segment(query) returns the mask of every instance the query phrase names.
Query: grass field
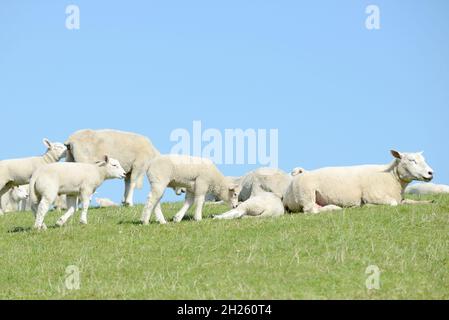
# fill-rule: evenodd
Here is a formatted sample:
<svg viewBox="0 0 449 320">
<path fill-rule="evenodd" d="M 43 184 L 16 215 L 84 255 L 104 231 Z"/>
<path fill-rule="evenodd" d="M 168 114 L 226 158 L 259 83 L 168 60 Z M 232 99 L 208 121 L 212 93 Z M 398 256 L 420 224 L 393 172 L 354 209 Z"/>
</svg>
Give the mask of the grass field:
<svg viewBox="0 0 449 320">
<path fill-rule="evenodd" d="M 230 221 L 214 221 L 208 218 L 198 224 L 188 220 L 179 224 L 140 226 L 138 222 L 143 207 L 106 209 L 90 209 L 89 226 L 78 225 L 79 214 L 63 229 L 50 228 L 47 232 L 37 232 L 30 229 L 33 223 L 32 213 L 13 213 L 0 218 L 0 299 L 449 299 L 449 196 L 435 196 L 436 204 L 421 206 L 384 207 L 349 209 L 343 212 L 314 215 L 295 214 L 276 219 L 249 219 Z M 367 291 L 365 270 L 372 264 L 381 269 L 381 286 L 379 290 Z M 66 290 L 66 268 L 73 265 L 80 269 L 80 290 Z M 163 212 L 171 219 L 180 204 L 165 204 Z M 206 216 L 226 211 L 226 207 L 207 205 Z M 53 212 L 47 218 L 47 225 L 52 226 L 60 214 Z"/>
</svg>

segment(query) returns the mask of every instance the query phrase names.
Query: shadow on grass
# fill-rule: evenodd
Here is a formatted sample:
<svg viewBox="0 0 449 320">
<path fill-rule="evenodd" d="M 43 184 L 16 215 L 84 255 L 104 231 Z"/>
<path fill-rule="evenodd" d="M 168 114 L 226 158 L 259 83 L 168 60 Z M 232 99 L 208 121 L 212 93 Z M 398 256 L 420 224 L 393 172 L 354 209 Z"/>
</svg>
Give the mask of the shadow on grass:
<svg viewBox="0 0 449 320">
<path fill-rule="evenodd" d="M 6 232 L 10 234 L 20 233 L 24 233 L 36 231 L 33 227 L 15 227 Z M 53 226 L 47 226 L 47 230 L 61 229 L 62 228 L 56 225 L 51 225 Z"/>
</svg>

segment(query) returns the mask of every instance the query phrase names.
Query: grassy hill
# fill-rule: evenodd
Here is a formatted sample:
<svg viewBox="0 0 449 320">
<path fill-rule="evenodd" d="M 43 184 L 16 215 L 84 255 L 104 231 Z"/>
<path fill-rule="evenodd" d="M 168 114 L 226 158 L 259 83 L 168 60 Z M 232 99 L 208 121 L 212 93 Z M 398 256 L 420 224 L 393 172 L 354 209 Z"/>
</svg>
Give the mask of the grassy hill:
<svg viewBox="0 0 449 320">
<path fill-rule="evenodd" d="M 78 225 L 79 213 L 62 229 L 51 228 L 46 232 L 37 232 L 30 229 L 34 221 L 31 213 L 12 213 L 0 218 L 0 299 L 253 299 L 449 299 L 449 196 L 436 196 L 433 205 L 347 209 L 342 212 L 313 215 L 295 214 L 276 219 L 247 219 L 231 221 L 213 221 L 206 216 L 226 211 L 225 206 L 207 205 L 205 221 L 198 223 L 187 220 L 179 224 L 142 226 L 138 224 L 142 207 L 105 209 L 90 209 L 88 226 Z M 379 290 L 368 291 L 365 284 L 368 276 L 365 272 L 370 265 L 378 266 L 381 272 L 381 286 Z M 65 287 L 68 266 L 76 266 L 80 271 L 80 289 L 71 291 Z M 173 217 L 180 204 L 166 204 L 162 207 L 167 218 Z M 46 219 L 47 225 L 51 227 L 62 213 L 52 212 Z"/>
</svg>

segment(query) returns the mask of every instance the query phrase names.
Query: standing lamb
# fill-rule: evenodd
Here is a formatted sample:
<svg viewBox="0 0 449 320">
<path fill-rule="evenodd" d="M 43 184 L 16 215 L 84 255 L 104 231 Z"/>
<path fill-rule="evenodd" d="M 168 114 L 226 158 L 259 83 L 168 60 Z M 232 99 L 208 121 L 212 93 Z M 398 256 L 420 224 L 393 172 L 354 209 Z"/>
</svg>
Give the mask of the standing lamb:
<svg viewBox="0 0 449 320">
<path fill-rule="evenodd" d="M 58 196 L 63 194 L 67 195 L 67 204 L 68 210 L 57 222 L 57 226 L 63 226 L 74 213 L 77 209 L 76 203 L 78 196 L 81 200 L 82 204 L 81 224 L 87 224 L 87 214 L 91 198 L 99 186 L 107 179 L 121 178 L 125 178 L 126 173 L 117 160 L 104 156 L 104 161 L 101 161 L 96 164 L 76 163 L 57 163 L 48 165 L 41 168 L 33 174 L 30 184 L 30 194 L 33 212 L 36 214 L 35 228 L 39 230 L 46 229 L 44 222 L 45 215 Z"/>
<path fill-rule="evenodd" d="M 106 154 L 113 158 L 118 160 L 126 172 L 124 198 L 123 203 L 128 206 L 133 206 L 134 191 L 137 187 L 139 190 L 142 186 L 144 176 L 147 171 L 148 166 L 152 159 L 159 155 L 159 151 L 155 148 L 149 139 L 143 136 L 132 133 L 114 130 L 81 130 L 70 136 L 66 143 L 68 150 L 68 154 L 67 161 L 74 162 L 89 163 L 93 164 L 100 158 Z"/>
<path fill-rule="evenodd" d="M 148 224 L 150 220 L 152 213 L 155 212 L 157 221 L 162 224 L 166 222 L 161 210 L 160 202 L 166 188 L 169 187 L 174 189 L 185 188 L 186 192 L 186 201 L 184 207 L 175 215 L 174 222 L 180 222 L 192 205 L 196 206 L 194 218 L 197 221 L 202 220 L 202 212 L 205 200 L 206 194 L 211 193 L 215 195 L 220 199 L 228 203 L 234 208 L 238 206 L 238 185 L 233 183 L 232 179 L 224 176 L 210 160 L 182 155 L 162 155 L 151 162 L 148 171 L 148 176 L 151 187 L 151 192 L 141 218 L 142 224 Z"/>
<path fill-rule="evenodd" d="M 433 178 L 433 171 L 426 162 L 421 153 L 402 153 L 395 151 L 390 151 L 395 159 L 390 165 L 375 165 L 325 168 L 305 173 L 294 178 L 285 195 L 283 200 L 285 208 L 292 212 L 318 213 L 325 211 L 338 210 L 344 207 L 357 207 L 370 204 L 375 205 L 389 205 L 429 203 L 429 202 L 405 200 L 403 196 L 405 188 L 414 180 L 430 182 Z"/>
<path fill-rule="evenodd" d="M 43 142 L 47 149 L 46 153 L 40 157 L 34 157 L 18 159 L 6 160 L 0 161 L 0 198 L 14 186 L 27 185 L 30 181 L 31 177 L 36 170 L 44 165 L 56 162 L 65 157 L 67 149 L 62 143 L 52 143 L 47 139 L 43 139 Z M 3 212 L 3 208 L 0 207 L 0 216 Z"/>
<path fill-rule="evenodd" d="M 1 207 L 3 208 L 3 212 L 5 213 L 21 211 L 22 209 L 22 202 L 27 200 L 29 196 L 28 192 L 28 188 L 25 186 L 16 186 L 11 189 L 5 194 L 3 196 L 1 199 Z"/>
<path fill-rule="evenodd" d="M 426 183 L 418 183 L 420 184 L 411 185 L 406 188 L 405 191 L 406 194 L 421 195 L 430 195 L 441 194 L 445 194 L 449 193 L 449 186 L 447 185 L 438 184 Z"/>
</svg>

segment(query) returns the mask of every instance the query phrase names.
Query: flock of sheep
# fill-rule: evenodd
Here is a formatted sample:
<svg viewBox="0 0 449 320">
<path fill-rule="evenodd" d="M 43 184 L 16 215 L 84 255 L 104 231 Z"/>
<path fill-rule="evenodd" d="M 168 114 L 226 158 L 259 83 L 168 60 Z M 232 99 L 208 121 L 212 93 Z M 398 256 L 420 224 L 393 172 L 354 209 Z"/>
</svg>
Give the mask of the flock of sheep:
<svg viewBox="0 0 449 320">
<path fill-rule="evenodd" d="M 298 167 L 288 174 L 279 169 L 261 168 L 239 178 L 224 176 L 210 160 L 183 155 L 162 155 L 145 136 L 114 130 L 82 130 L 75 133 L 64 143 L 54 143 L 44 139 L 47 150 L 44 156 L 0 161 L 0 194 L 1 200 L 0 213 L 18 210 L 17 203 L 29 196 L 29 207 L 35 215 L 35 229 L 46 230 L 45 216 L 52 207 L 66 208 L 66 211 L 56 224 L 62 227 L 81 205 L 81 224 L 87 224 L 87 214 L 91 199 L 97 188 L 107 179 L 125 179 L 125 188 L 123 205 L 133 206 L 134 189 L 142 187 L 143 179 L 147 176 L 151 186 L 151 191 L 141 217 L 142 224 L 148 224 L 153 213 L 160 224 L 167 223 L 161 208 L 161 200 L 166 189 L 173 188 L 178 195 L 185 193 L 185 204 L 174 218 L 174 222 L 180 222 L 191 207 L 195 206 L 194 219 L 199 222 L 202 218 L 202 211 L 206 201 L 222 201 L 229 204 L 233 209 L 213 219 L 232 219 L 246 217 L 269 217 L 280 216 L 287 212 L 316 213 L 366 205 L 392 205 L 426 203 L 429 201 L 414 201 L 404 199 L 404 193 L 449 193 L 449 187 L 429 184 L 409 185 L 413 180 L 429 182 L 433 179 L 433 171 L 426 162 L 422 153 L 403 153 L 392 151 L 393 160 L 390 164 L 324 168 L 308 172 Z M 105 199 L 98 199 L 99 204 L 116 205 Z M 66 197 L 64 205 L 57 204 L 62 195 Z M 20 208 L 25 210 L 27 206 L 22 203 Z M 60 162 L 65 157 L 66 162 Z"/>
</svg>

